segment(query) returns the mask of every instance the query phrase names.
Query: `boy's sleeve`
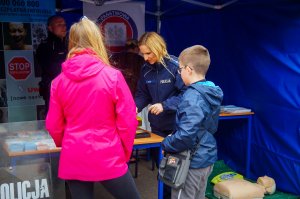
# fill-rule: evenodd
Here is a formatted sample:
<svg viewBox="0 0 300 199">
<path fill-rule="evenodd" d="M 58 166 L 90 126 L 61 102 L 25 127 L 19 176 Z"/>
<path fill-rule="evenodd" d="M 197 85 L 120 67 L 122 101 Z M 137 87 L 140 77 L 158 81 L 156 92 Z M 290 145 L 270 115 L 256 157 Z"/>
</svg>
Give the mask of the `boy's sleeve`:
<svg viewBox="0 0 300 199">
<path fill-rule="evenodd" d="M 170 152 L 176 153 L 181 152 L 185 150 L 193 148 L 196 142 L 198 135 L 201 138 L 204 133 L 205 132 L 201 132 L 201 124 L 204 119 L 204 114 L 202 108 L 196 103 L 196 99 L 191 100 L 183 100 L 180 105 L 177 115 L 178 116 L 177 121 L 177 130 L 172 135 L 168 136 L 163 140 L 162 145 L 163 150 Z"/>
<path fill-rule="evenodd" d="M 176 73 L 174 86 L 177 91 L 177 94 L 169 98 L 162 102 L 163 107 L 165 111 L 169 110 L 176 111 L 180 102 L 181 102 L 181 99 L 184 92 L 187 88 L 184 84 L 184 83 L 179 73 L 177 71 Z"/>
</svg>

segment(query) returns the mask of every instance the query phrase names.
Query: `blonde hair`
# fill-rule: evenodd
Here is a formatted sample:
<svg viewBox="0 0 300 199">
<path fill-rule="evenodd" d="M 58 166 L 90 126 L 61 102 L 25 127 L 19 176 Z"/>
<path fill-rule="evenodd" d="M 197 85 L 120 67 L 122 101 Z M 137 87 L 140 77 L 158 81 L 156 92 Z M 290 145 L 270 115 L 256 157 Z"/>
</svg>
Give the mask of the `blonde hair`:
<svg viewBox="0 0 300 199">
<path fill-rule="evenodd" d="M 141 37 L 138 44 L 140 46 L 144 45 L 148 47 L 151 52 L 157 57 L 159 63 L 163 64 L 165 67 L 166 65 L 164 61 L 164 58 L 166 58 L 170 59 L 170 55 L 168 54 L 167 49 L 166 43 L 162 37 L 158 34 L 155 32 L 145 32 Z"/>
<path fill-rule="evenodd" d="M 204 46 L 200 45 L 195 45 L 185 49 L 180 53 L 179 57 L 179 61 L 181 64 L 185 66 L 189 65 L 196 73 L 206 75 L 207 72 L 211 61 L 210 57 L 209 52 Z"/>
<path fill-rule="evenodd" d="M 93 50 L 96 54 L 96 56 L 102 60 L 105 63 L 109 65 L 109 60 L 107 52 L 104 44 L 103 37 L 103 36 L 100 30 L 97 25 L 86 17 L 84 17 L 78 22 L 73 24 L 70 29 L 69 38 L 69 43 L 68 47 L 69 51 L 67 58 L 73 57 L 75 53 L 83 50 L 88 48 L 89 49 Z"/>
</svg>

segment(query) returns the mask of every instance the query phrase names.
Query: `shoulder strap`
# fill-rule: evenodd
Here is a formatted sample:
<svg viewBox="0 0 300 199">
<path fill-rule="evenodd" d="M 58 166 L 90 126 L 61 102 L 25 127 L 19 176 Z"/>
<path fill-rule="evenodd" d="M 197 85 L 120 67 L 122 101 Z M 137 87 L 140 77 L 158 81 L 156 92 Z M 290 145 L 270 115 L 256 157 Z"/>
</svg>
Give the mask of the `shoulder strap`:
<svg viewBox="0 0 300 199">
<path fill-rule="evenodd" d="M 199 149 L 200 145 L 200 140 L 198 140 L 198 142 L 196 146 L 192 149 L 191 150 L 191 154 L 190 159 L 192 159 L 198 149 Z M 200 94 L 205 101 L 208 102 L 204 95 L 199 91 L 196 89 L 198 92 L 199 94 L 200 92 Z"/>
</svg>

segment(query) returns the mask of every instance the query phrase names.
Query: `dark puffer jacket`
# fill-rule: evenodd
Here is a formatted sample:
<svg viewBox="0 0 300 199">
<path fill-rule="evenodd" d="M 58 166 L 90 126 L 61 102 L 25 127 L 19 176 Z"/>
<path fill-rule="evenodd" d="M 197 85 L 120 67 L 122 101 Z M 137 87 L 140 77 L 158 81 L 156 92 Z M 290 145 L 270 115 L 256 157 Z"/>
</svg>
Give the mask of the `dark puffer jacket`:
<svg viewBox="0 0 300 199">
<path fill-rule="evenodd" d="M 166 137 L 162 144 L 163 150 L 173 153 L 181 152 L 188 149 L 194 150 L 199 142 L 200 144 L 198 149 L 195 153 L 191 162 L 190 168 L 204 168 L 213 164 L 217 159 L 217 148 L 216 141 L 213 135 L 217 130 L 220 107 L 223 97 L 223 93 L 220 87 L 214 85 L 213 82 L 205 81 L 195 83 L 189 86 L 183 96 L 178 108 L 176 116 L 176 131 L 170 136 Z"/>
</svg>

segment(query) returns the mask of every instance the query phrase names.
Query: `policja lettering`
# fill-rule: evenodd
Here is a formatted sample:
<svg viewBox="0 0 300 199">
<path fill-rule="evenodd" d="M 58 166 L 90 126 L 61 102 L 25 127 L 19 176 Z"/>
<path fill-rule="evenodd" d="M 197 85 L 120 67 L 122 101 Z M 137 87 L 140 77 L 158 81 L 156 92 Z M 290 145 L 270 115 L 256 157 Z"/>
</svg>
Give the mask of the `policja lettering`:
<svg viewBox="0 0 300 199">
<path fill-rule="evenodd" d="M 28 191 L 28 189 L 32 187 L 30 181 L 23 181 L 15 183 L 5 183 L 1 184 L 0 189 L 0 198 L 3 199 L 34 199 L 49 198 L 49 191 L 48 186 L 47 179 L 37 179 L 34 181 L 34 185 L 35 191 Z M 15 187 L 17 192 L 16 198 L 15 195 Z"/>
<path fill-rule="evenodd" d="M 171 83 L 171 79 L 166 79 L 164 80 L 160 80 L 160 83 L 163 84 L 167 83 Z"/>
</svg>

